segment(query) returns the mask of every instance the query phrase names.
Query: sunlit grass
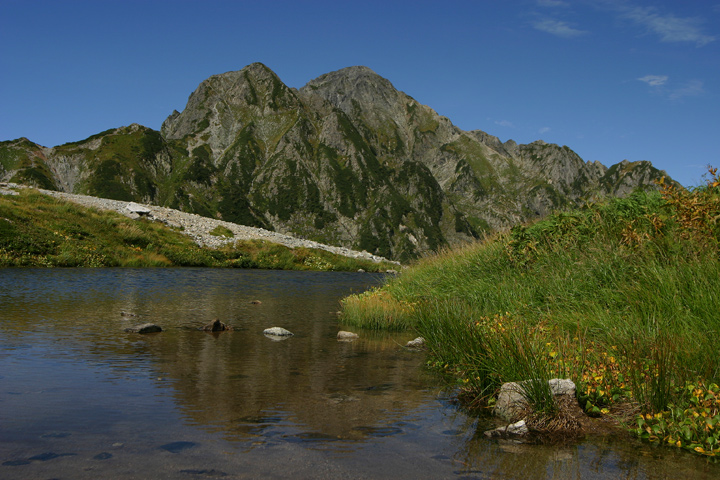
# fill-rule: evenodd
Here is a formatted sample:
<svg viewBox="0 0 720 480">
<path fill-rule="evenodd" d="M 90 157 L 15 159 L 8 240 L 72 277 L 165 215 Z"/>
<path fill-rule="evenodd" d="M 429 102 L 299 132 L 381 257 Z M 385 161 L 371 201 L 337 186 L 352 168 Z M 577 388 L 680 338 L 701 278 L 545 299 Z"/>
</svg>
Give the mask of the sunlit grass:
<svg viewBox="0 0 720 480">
<path fill-rule="evenodd" d="M 424 336 L 429 350 L 429 365 L 450 375 L 467 405 L 481 405 L 489 401 L 503 382 L 568 376 L 577 383 L 579 403 L 589 415 L 612 415 L 622 404 L 623 420 L 643 437 L 714 457 L 720 450 L 717 436 L 719 416 L 713 386 L 720 383 L 720 314 L 720 183 L 713 169 L 708 185 L 686 192 L 664 185 L 662 193 L 637 192 L 627 198 L 598 203 L 581 210 L 556 214 L 542 221 L 454 251 L 426 258 L 373 292 L 343 300 L 343 322 L 375 327 L 406 325 Z M 687 393 L 692 385 L 705 385 L 702 412 Z M 538 390 L 530 400 L 539 410 L 553 411 L 544 393 Z M 698 415 L 707 420 L 699 427 Z"/>
<path fill-rule="evenodd" d="M 180 232 L 161 223 L 143 219 L 133 220 L 114 212 L 95 210 L 41 194 L 31 189 L 22 189 L 17 196 L 0 195 L 0 267 L 40 266 L 45 267 L 145 267 L 190 266 L 334 271 L 384 271 L 396 266 L 387 262 L 379 263 L 337 255 L 320 249 L 292 248 L 262 240 L 239 240 L 217 249 L 202 248 Z M 218 235 L 229 236 L 227 229 L 218 228 L 212 231 Z"/>
</svg>

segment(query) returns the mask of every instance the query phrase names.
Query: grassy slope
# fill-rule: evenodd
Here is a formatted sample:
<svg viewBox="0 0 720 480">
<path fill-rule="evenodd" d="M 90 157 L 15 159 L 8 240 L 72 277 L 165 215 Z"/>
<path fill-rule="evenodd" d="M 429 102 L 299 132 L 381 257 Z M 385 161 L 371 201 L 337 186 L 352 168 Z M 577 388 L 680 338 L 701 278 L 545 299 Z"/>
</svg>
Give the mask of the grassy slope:
<svg viewBox="0 0 720 480">
<path fill-rule="evenodd" d="M 608 414 L 621 405 L 633 405 L 643 416 L 634 417 L 632 427 L 639 436 L 715 456 L 720 450 L 720 364 L 720 309 L 720 184 L 715 176 L 708 186 L 687 193 L 668 186 L 663 193 L 637 193 L 624 200 L 614 200 L 579 211 L 557 214 L 540 222 L 459 250 L 425 259 L 381 288 L 344 299 L 344 321 L 372 328 L 413 329 L 425 337 L 430 353 L 430 364 L 452 375 L 467 402 L 478 406 L 493 395 L 503 382 L 536 378 L 569 377 L 577 383 L 579 400 L 589 414 Z M 557 408 L 541 391 L 529 399 L 537 408 L 551 415 Z"/>
<path fill-rule="evenodd" d="M 244 240 L 220 249 L 200 248 L 185 235 L 162 224 L 145 220 L 132 220 L 117 213 L 91 209 L 40 194 L 30 189 L 22 189 L 17 196 L 0 195 L 0 267 L 17 266 L 97 267 L 110 266 L 133 267 L 160 266 L 201 266 L 309 270 L 384 271 L 393 266 L 348 258 L 320 250 L 301 248 L 291 249 L 281 245 L 259 240 Z"/>
</svg>

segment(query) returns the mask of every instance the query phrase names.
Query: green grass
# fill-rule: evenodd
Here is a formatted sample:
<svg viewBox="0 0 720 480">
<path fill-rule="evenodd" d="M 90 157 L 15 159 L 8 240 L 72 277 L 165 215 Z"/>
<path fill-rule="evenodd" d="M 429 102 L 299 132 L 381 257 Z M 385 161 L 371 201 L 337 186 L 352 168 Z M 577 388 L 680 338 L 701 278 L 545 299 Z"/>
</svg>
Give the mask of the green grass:
<svg viewBox="0 0 720 480">
<path fill-rule="evenodd" d="M 219 225 L 209 232 L 210 236 L 211 235 L 229 238 L 233 238 L 234 237 L 234 233 L 229 229 L 228 228 L 221 225 Z"/>
<path fill-rule="evenodd" d="M 429 351 L 429 365 L 447 373 L 460 390 L 460 396 L 469 406 L 491 405 L 493 395 L 504 382 L 570 376 L 578 386 L 578 400 L 590 415 L 605 415 L 628 405 L 644 416 L 624 418 L 639 436 L 713 456 L 720 452 L 720 396 L 717 385 L 720 381 L 720 314 L 720 183 L 712 170 L 713 178 L 706 186 L 687 192 L 665 185 L 663 192 L 637 192 L 625 199 L 608 200 L 577 211 L 559 213 L 532 225 L 518 227 L 485 241 L 424 259 L 380 288 L 343 300 L 343 322 L 369 328 L 412 329 L 425 338 Z M 552 401 L 542 389 L 528 394 L 536 408 L 552 414 Z M 688 391 L 698 391 L 694 403 L 688 400 Z M 674 411 L 675 421 L 667 420 Z"/>
<path fill-rule="evenodd" d="M 294 249 L 263 240 L 240 240 L 217 249 L 201 248 L 188 237 L 164 224 L 143 219 L 133 220 L 114 212 L 91 209 L 40 194 L 33 189 L 21 189 L 17 196 L 0 195 L 0 267 L 42 266 L 47 267 L 136 267 L 191 266 L 334 271 L 356 271 L 360 269 L 370 272 L 386 271 L 395 265 L 354 259 L 317 249 L 298 248 Z M 213 233 L 224 236 L 233 236 L 229 230 L 220 228 Z"/>
</svg>

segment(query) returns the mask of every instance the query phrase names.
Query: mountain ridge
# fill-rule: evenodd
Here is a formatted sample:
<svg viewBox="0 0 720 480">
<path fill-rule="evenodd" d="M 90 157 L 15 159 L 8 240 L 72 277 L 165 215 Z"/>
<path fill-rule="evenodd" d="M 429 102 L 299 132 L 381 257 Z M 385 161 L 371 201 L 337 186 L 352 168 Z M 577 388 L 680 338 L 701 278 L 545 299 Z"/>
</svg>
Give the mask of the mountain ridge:
<svg viewBox="0 0 720 480">
<path fill-rule="evenodd" d="M 171 113 L 158 131 L 136 124 L 102 132 L 82 141 L 46 148 L 25 139 L 0 142 L 0 180 L 31 184 L 42 188 L 159 205 L 360 250 L 403 261 L 446 246 L 465 242 L 489 232 L 544 216 L 554 210 L 575 206 L 596 197 L 625 195 L 637 187 L 655 188 L 653 181 L 667 175 L 646 162 L 622 162 L 609 168 L 597 162 L 586 162 L 568 147 L 538 141 L 521 146 L 511 140 L 504 142 L 481 130 L 464 131 L 426 105 L 421 104 L 366 66 L 353 66 L 318 76 L 299 89 L 290 88 L 267 66 L 256 62 L 240 70 L 210 76 L 190 94 L 185 109 Z"/>
</svg>

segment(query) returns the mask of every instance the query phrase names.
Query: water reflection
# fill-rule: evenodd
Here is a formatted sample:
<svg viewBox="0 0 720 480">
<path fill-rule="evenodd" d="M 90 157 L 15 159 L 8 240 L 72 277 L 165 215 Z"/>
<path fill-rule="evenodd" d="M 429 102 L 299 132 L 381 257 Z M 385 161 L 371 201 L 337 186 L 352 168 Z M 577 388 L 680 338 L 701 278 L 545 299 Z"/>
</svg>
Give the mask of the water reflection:
<svg viewBox="0 0 720 480">
<path fill-rule="evenodd" d="M 591 440 L 568 446 L 545 446 L 492 442 L 482 437 L 485 422 L 463 414 L 448 402 L 421 367 L 425 357 L 399 347 L 413 335 L 375 335 L 364 331 L 356 342 L 336 341 L 338 298 L 377 283 L 380 277 L 363 274 L 330 274 L 197 269 L 115 270 L 0 270 L 0 478 L 48 478 L 72 471 L 74 478 L 160 476 L 170 470 L 183 475 L 224 475 L 229 478 L 594 478 L 712 478 L 717 468 L 691 456 L 617 440 Z M 152 321 L 165 328 L 161 334 L 125 334 L 124 327 Z M 274 342 L 261 333 L 270 326 L 282 326 L 296 334 L 286 341 Z M 198 329 L 216 318 L 235 327 L 232 332 L 206 333 Z M 294 464 L 280 464 L 272 459 L 285 456 L 296 459 Z"/>
</svg>

